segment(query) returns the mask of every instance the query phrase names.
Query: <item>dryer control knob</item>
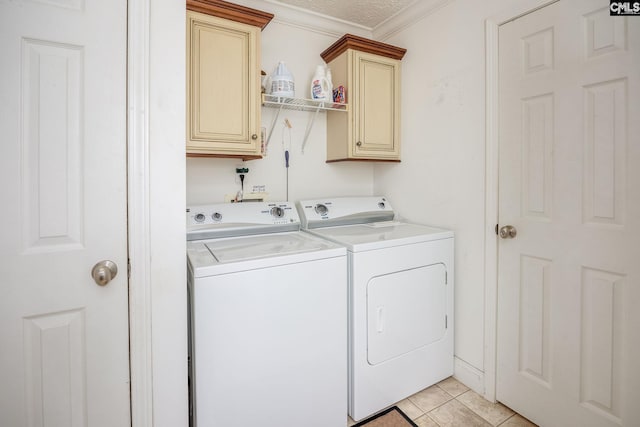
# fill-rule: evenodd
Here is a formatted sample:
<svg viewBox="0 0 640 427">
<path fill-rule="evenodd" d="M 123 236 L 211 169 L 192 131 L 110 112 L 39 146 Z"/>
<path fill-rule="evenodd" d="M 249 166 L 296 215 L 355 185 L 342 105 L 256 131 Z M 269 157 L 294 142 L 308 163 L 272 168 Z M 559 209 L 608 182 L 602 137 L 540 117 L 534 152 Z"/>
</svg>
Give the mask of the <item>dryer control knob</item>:
<svg viewBox="0 0 640 427">
<path fill-rule="evenodd" d="M 326 215 L 328 212 L 328 208 L 323 204 L 317 204 L 315 207 L 315 212 L 319 214 L 320 215 Z"/>
<path fill-rule="evenodd" d="M 220 221 L 222 218 L 222 214 L 218 213 L 220 212 L 216 212 L 212 214 L 212 219 L 215 221 Z"/>
<path fill-rule="evenodd" d="M 199 213 L 195 215 L 194 218 L 196 222 L 200 223 L 204 222 L 206 217 L 205 216 L 203 213 Z"/>
</svg>

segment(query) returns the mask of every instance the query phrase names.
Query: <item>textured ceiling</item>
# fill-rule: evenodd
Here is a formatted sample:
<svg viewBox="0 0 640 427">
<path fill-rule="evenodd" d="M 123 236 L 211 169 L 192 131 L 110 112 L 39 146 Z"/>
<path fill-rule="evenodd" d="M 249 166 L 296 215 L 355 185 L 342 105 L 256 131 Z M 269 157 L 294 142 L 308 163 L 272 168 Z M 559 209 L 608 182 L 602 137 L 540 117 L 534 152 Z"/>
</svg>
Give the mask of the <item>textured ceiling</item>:
<svg viewBox="0 0 640 427">
<path fill-rule="evenodd" d="M 374 28 L 378 25 L 405 8 L 417 1 L 415 0 L 278 0 L 279 2 L 298 7 L 365 26 L 365 27 Z"/>
</svg>

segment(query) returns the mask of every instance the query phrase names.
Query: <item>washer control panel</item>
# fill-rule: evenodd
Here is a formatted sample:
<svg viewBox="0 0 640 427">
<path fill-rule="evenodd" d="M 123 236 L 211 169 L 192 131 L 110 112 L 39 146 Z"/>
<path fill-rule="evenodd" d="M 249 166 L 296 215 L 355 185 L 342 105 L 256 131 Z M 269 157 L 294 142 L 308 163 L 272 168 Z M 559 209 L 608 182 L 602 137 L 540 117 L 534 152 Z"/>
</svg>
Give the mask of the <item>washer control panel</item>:
<svg viewBox="0 0 640 427">
<path fill-rule="evenodd" d="M 187 227 L 205 225 L 209 224 L 213 225 L 222 224 L 254 224 L 261 225 L 288 224 L 300 221 L 298 214 L 292 203 L 286 202 L 249 202 L 245 203 L 232 203 L 191 206 L 187 208 Z"/>
<path fill-rule="evenodd" d="M 375 222 L 392 220 L 395 213 L 385 197 L 377 196 L 367 196 L 365 197 L 349 197 L 309 200 L 302 200 L 296 203 L 302 223 L 302 228 L 311 228 L 342 225 Z"/>
<path fill-rule="evenodd" d="M 197 240 L 206 236 L 217 237 L 218 235 L 231 236 L 235 229 L 238 234 L 249 234 L 253 232 L 273 232 L 300 229 L 300 219 L 293 203 L 287 202 L 247 202 L 245 203 L 230 203 L 188 206 L 186 214 L 188 240 Z"/>
</svg>

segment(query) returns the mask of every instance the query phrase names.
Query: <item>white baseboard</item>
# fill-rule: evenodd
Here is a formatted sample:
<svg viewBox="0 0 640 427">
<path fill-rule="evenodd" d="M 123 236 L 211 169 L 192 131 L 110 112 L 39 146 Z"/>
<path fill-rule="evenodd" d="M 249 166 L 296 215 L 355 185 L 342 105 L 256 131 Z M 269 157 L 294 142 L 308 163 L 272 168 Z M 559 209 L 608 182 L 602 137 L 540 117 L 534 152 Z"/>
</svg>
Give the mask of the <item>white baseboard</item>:
<svg viewBox="0 0 640 427">
<path fill-rule="evenodd" d="M 484 373 L 466 362 L 454 356 L 454 377 L 459 381 L 480 395 L 484 396 Z"/>
</svg>

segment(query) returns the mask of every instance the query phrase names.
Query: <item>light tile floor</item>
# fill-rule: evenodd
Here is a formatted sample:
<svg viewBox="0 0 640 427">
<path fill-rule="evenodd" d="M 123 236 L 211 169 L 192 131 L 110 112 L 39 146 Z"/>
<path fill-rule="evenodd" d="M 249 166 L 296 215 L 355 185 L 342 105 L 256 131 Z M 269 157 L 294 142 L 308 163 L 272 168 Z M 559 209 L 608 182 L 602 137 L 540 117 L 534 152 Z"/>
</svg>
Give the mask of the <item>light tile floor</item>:
<svg viewBox="0 0 640 427">
<path fill-rule="evenodd" d="M 420 427 L 489 427 L 493 426 L 510 427 L 536 427 L 536 425 L 500 403 L 491 403 L 452 377 L 450 377 L 397 403 L 396 405 Z M 350 417 L 347 426 L 357 424 Z"/>
</svg>

